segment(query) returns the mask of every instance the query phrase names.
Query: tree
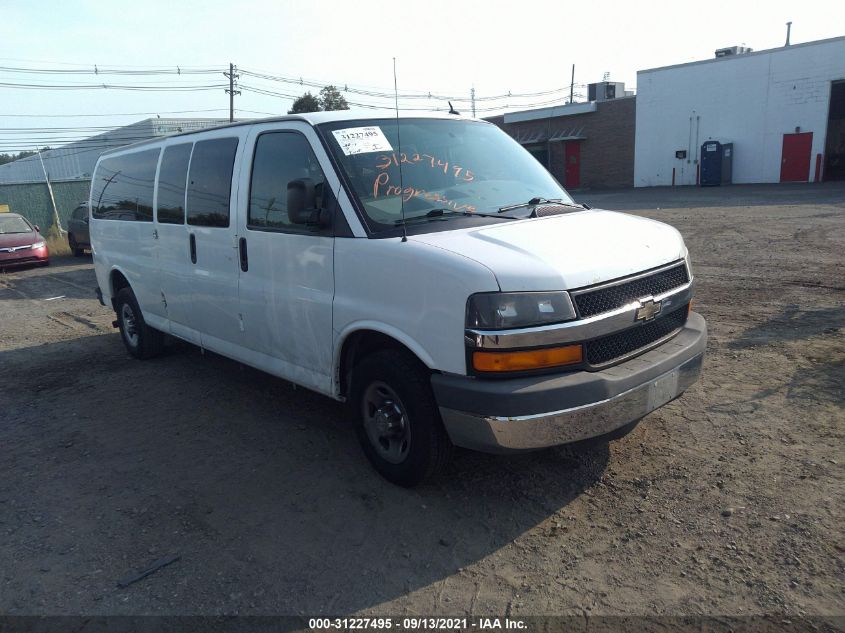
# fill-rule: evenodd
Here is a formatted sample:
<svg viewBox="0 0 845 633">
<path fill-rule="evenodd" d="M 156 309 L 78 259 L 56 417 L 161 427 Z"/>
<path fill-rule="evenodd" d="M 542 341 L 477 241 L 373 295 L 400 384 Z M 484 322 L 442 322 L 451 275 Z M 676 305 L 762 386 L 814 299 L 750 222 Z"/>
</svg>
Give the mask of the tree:
<svg viewBox="0 0 845 633">
<path fill-rule="evenodd" d="M 348 110 L 349 106 L 346 100 L 340 92 L 335 86 L 329 85 L 321 89 L 319 98 L 321 109 L 325 111 L 344 110 Z"/>
<path fill-rule="evenodd" d="M 321 110 L 321 102 L 309 92 L 307 92 L 295 100 L 291 108 L 287 114 L 291 114 L 313 112 L 317 112 Z"/>
<path fill-rule="evenodd" d="M 5 164 L 35 155 L 38 152 L 25 150 L 20 152 L 16 154 L 12 153 L 11 154 L 7 153 L 0 154 L 0 165 Z M 40 150 L 42 152 L 46 151 L 50 149 L 50 147 L 45 147 Z"/>
</svg>

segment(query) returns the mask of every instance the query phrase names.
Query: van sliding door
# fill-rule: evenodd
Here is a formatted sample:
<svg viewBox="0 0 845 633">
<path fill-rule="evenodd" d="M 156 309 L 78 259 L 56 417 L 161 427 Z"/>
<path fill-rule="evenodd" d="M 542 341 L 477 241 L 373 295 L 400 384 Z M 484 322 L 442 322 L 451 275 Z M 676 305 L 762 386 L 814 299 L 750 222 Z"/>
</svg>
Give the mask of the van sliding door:
<svg viewBox="0 0 845 633">
<path fill-rule="evenodd" d="M 232 184 L 237 175 L 236 158 L 240 139 L 228 130 L 220 132 L 218 138 L 206 138 L 195 143 L 190 163 L 186 199 L 187 235 L 184 247 L 189 255 L 187 278 L 191 288 L 192 306 L 187 319 L 189 325 L 200 333 L 201 343 L 206 347 L 224 354 L 237 356 L 236 349 L 240 339 L 240 326 L 238 304 L 238 268 L 236 224 L 231 212 L 232 200 L 238 193 Z"/>
</svg>

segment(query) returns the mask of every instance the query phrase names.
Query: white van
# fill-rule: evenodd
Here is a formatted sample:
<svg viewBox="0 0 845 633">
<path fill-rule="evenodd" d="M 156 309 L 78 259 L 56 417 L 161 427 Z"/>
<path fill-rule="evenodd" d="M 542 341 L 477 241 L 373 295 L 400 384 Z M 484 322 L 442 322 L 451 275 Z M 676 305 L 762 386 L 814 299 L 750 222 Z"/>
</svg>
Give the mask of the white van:
<svg viewBox="0 0 845 633">
<path fill-rule="evenodd" d="M 706 342 L 705 320 L 690 310 L 694 284 L 686 246 L 677 230 L 656 221 L 580 206 L 531 155 L 492 123 L 451 115 L 406 116 L 345 112 L 307 114 L 240 123 L 153 140 L 103 154 L 92 180 L 90 233 L 101 300 L 115 309 L 124 344 L 139 359 L 160 353 L 166 333 L 347 403 L 364 450 L 374 467 L 390 481 L 409 487 L 444 470 L 454 445 L 492 452 L 537 449 L 623 431 L 688 388 L 699 376 Z"/>
</svg>

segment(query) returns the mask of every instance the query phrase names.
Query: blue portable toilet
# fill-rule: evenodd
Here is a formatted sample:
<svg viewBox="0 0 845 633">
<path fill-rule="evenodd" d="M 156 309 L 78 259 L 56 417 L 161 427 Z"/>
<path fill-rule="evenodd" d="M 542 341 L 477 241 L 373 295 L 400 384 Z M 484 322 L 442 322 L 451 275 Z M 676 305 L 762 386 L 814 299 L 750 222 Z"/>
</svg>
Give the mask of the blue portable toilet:
<svg viewBox="0 0 845 633">
<path fill-rule="evenodd" d="M 701 146 L 700 177 L 699 181 L 701 186 L 715 186 L 732 183 L 732 169 L 733 143 L 723 143 L 711 140 L 706 142 Z"/>
</svg>

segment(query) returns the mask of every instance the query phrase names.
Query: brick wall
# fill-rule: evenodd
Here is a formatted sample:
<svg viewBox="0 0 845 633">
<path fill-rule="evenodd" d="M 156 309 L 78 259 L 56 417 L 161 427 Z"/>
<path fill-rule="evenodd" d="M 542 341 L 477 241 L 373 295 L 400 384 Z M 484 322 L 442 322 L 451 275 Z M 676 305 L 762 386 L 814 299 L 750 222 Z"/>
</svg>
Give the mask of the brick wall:
<svg viewBox="0 0 845 633">
<path fill-rule="evenodd" d="M 633 187 L 635 138 L 636 98 L 625 98 L 599 103 L 597 112 L 582 116 L 593 117 L 585 131 L 586 140 L 581 144 L 581 160 L 582 164 L 581 179 L 582 188 L 618 188 Z"/>
<path fill-rule="evenodd" d="M 550 131 L 553 135 L 560 130 L 570 130 L 582 137 L 580 151 L 581 162 L 580 189 L 624 188 L 633 186 L 635 137 L 636 98 L 628 97 L 597 103 L 597 111 L 552 118 L 505 124 L 504 117 L 492 117 L 488 120 L 497 125 L 516 138 L 547 137 Z M 550 170 L 560 182 L 565 184 L 564 141 L 550 143 Z"/>
</svg>

